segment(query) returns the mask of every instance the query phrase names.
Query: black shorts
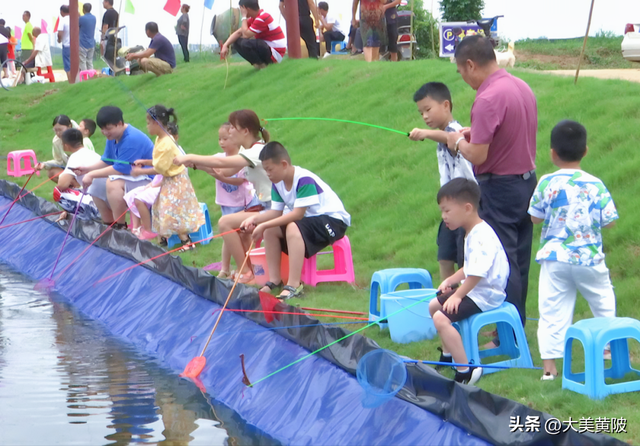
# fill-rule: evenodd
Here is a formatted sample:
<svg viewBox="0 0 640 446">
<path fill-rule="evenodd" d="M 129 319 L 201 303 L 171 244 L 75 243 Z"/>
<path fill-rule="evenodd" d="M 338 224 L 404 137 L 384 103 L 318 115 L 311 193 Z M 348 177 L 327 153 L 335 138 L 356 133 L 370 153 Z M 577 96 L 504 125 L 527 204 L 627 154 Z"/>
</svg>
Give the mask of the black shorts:
<svg viewBox="0 0 640 446">
<path fill-rule="evenodd" d="M 437 238 L 438 252 L 437 257 L 438 261 L 454 261 L 460 269 L 464 264 L 464 244 L 465 232 L 463 228 L 459 228 L 454 231 L 448 229 L 444 222 L 441 221 L 438 232 Z"/>
<path fill-rule="evenodd" d="M 305 246 L 305 258 L 309 258 L 313 256 L 323 249 L 344 237 L 348 226 L 342 221 L 322 214 L 321 216 L 307 217 L 295 222 L 301 233 Z M 286 238 L 286 226 L 281 227 L 284 236 L 281 240 L 281 247 L 283 252 L 288 254 L 288 250 Z"/>
<path fill-rule="evenodd" d="M 457 313 L 453 314 L 448 313 L 443 310 L 439 310 L 449 318 L 451 322 L 458 322 L 462 320 L 466 319 L 474 315 L 482 312 L 482 311 L 471 298 L 465 295 L 459 305 Z M 437 297 L 438 302 L 442 305 L 456 292 L 451 290 L 451 292 L 445 293 Z"/>
<path fill-rule="evenodd" d="M 0 64 L 4 63 L 8 58 L 8 45 L 6 44 L 2 44 L 4 45 L 0 45 Z"/>
<path fill-rule="evenodd" d="M 387 24 L 388 44 L 388 52 L 398 52 L 398 47 L 397 43 L 398 39 L 398 31 L 397 23 Z"/>
</svg>

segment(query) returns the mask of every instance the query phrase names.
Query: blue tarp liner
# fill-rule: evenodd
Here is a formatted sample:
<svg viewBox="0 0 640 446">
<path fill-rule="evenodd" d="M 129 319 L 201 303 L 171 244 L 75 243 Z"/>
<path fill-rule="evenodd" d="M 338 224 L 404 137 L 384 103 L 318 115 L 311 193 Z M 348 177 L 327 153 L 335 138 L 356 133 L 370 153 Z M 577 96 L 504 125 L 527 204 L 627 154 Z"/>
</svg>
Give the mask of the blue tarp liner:
<svg viewBox="0 0 640 446">
<path fill-rule="evenodd" d="M 261 314 L 225 313 L 206 353 L 207 366 L 200 377 L 208 393 L 234 410 L 249 423 L 285 444 L 342 445 L 392 445 L 578 444 L 623 444 L 610 437 L 592 434 L 580 435 L 574 432 L 553 436 L 543 433 L 510 433 L 509 416 L 539 415 L 543 426 L 548 415 L 478 389 L 459 385 L 441 376 L 425 365 L 408 365 L 409 379 L 397 397 L 375 409 L 362 408 L 362 390 L 354 376 L 358 358 L 378 346 L 373 341 L 358 335 L 275 375 L 251 388 L 243 385 L 239 355 L 244 353 L 248 376 L 253 382 L 343 335 L 344 330 L 334 327 L 312 327 L 274 331 L 261 326 L 269 325 Z M 183 266 L 180 260 L 167 255 L 145 267 L 138 267 L 96 286 L 95 281 L 162 252 L 159 248 L 139 240 L 124 231 L 110 231 L 56 282 L 56 291 L 68 298 L 84 313 L 106 324 L 114 334 L 125 337 L 142 350 L 159 358 L 179 373 L 193 357 L 198 356 L 217 316 L 216 310 L 226 297 L 230 285 L 193 268 Z M 69 223 L 52 224 L 53 216 L 45 219 L 0 229 L 0 261 L 37 280 L 48 277 Z M 106 227 L 93 222 L 76 222 L 57 270 L 61 271 L 87 247 L 86 240 L 93 240 Z M 3 224 L 11 224 L 54 211 L 52 204 L 34 196 L 28 196 L 15 206 Z M 255 289 L 241 286 L 231 303 L 230 308 L 260 309 Z M 284 317 L 270 325 L 288 326 L 318 322 L 302 314 Z M 13 198 L 20 189 L 11 183 L 0 181 L 0 194 Z M 0 197 L 0 209 L 12 202 L 8 198 Z"/>
</svg>

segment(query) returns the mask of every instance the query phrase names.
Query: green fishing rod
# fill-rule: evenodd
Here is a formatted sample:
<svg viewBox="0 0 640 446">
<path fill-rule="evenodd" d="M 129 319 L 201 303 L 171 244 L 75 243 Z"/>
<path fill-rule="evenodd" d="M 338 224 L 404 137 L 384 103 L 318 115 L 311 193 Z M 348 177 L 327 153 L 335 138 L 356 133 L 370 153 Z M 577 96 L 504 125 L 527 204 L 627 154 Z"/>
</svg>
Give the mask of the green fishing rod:
<svg viewBox="0 0 640 446">
<path fill-rule="evenodd" d="M 370 127 L 391 132 L 403 135 L 404 136 L 409 136 L 410 133 L 378 125 L 355 121 L 339 119 L 328 118 L 308 117 L 293 117 L 291 118 L 279 118 L 263 119 L 265 124 L 271 121 L 291 121 L 295 120 L 308 121 L 323 121 L 345 123 L 358 125 Z"/>
</svg>

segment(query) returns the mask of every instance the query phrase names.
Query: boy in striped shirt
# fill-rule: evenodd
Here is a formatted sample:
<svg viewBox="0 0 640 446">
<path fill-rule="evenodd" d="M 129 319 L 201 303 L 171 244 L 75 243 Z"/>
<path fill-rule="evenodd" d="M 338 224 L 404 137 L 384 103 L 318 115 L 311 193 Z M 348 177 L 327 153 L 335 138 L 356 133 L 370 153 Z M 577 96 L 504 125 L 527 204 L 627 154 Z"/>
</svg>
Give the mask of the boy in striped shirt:
<svg viewBox="0 0 640 446">
<path fill-rule="evenodd" d="M 252 236 L 255 241 L 264 238 L 270 280 L 261 291 L 270 291 L 283 285 L 280 268 L 282 251 L 289 255 L 289 275 L 287 283 L 278 299 L 288 299 L 301 296 L 302 290 L 301 276 L 304 259 L 316 255 L 319 251 L 341 239 L 350 225 L 351 218 L 337 194 L 319 177 L 306 169 L 292 165 L 287 151 L 279 142 L 268 142 L 259 155 L 267 175 L 273 184 L 271 210 L 248 218 L 240 225 L 241 229 L 253 231 Z"/>
<path fill-rule="evenodd" d="M 231 46 L 246 60 L 257 69 L 261 69 L 272 63 L 277 63 L 281 62 L 286 51 L 286 40 L 283 31 L 275 22 L 272 16 L 260 9 L 258 0 L 240 0 L 239 4 L 242 17 L 242 23 L 241 28 L 234 32 L 223 45 L 220 52 L 221 59 L 225 59 Z"/>
</svg>

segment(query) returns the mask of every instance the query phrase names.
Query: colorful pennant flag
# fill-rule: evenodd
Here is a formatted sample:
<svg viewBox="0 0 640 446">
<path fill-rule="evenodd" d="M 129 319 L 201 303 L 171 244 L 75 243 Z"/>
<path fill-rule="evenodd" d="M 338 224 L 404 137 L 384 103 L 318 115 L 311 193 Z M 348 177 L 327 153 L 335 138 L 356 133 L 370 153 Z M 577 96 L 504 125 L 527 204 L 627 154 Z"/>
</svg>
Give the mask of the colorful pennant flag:
<svg viewBox="0 0 640 446">
<path fill-rule="evenodd" d="M 165 11 L 174 16 L 178 16 L 177 15 L 180 10 L 181 6 L 181 1 L 179 0 L 168 0 L 164 8 Z"/>
<path fill-rule="evenodd" d="M 131 14 L 135 14 L 135 8 L 131 0 L 126 0 L 125 5 L 125 12 Z"/>
<path fill-rule="evenodd" d="M 60 17 L 58 17 L 55 21 L 54 29 L 53 31 L 54 33 L 58 32 L 58 30 L 60 22 Z"/>
<path fill-rule="evenodd" d="M 16 39 L 20 40 L 22 37 L 22 28 L 15 26 L 14 29 L 15 33 L 14 35 Z"/>
<path fill-rule="evenodd" d="M 83 9 L 84 3 L 80 2 L 78 2 L 79 14 L 81 16 L 85 15 L 84 14 Z"/>
<path fill-rule="evenodd" d="M 46 34 L 48 33 L 47 28 L 47 23 L 43 18 L 41 21 L 41 32 L 42 34 Z"/>
<path fill-rule="evenodd" d="M 209 9 L 212 9 L 214 2 L 214 0 L 205 0 L 204 2 L 204 6 Z"/>
</svg>

